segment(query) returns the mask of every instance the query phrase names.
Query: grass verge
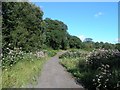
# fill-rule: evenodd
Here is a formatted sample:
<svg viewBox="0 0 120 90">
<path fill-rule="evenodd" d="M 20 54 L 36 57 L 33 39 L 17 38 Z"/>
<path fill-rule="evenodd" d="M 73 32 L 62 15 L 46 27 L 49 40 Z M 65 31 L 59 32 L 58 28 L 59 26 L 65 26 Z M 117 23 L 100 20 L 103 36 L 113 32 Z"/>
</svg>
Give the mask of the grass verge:
<svg viewBox="0 0 120 90">
<path fill-rule="evenodd" d="M 63 67 L 64 66 L 68 72 L 69 72 L 75 77 L 76 81 L 77 81 L 81 84 L 84 86 L 82 83 L 80 83 L 81 81 L 81 79 L 84 75 L 85 74 L 81 71 L 84 71 L 85 64 L 84 66 L 85 62 L 86 55 L 90 52 L 89 51 L 72 49 L 72 50 L 69 51 L 65 53 L 59 57 L 60 59 L 60 65 L 61 63 Z"/>
<path fill-rule="evenodd" d="M 28 83 L 35 84 L 36 82 L 36 78 L 40 73 L 44 63 L 48 60 L 48 57 L 42 58 L 38 58 L 34 56 L 28 57 L 30 56 L 26 56 L 25 58 L 24 56 L 24 59 L 20 61 L 16 64 L 10 68 L 7 68 L 2 71 L 2 88 L 13 88 L 13 87 L 15 88 L 26 87 L 26 85 L 30 84 Z"/>
<path fill-rule="evenodd" d="M 81 58 L 63 58 L 65 59 L 61 59 L 60 62 L 67 70 L 69 72 L 76 78 L 76 80 L 80 79 L 80 76 L 81 74 L 78 67 L 79 63 L 80 62 L 84 62 L 85 61 Z M 84 63 L 80 63 L 82 64 Z"/>
</svg>

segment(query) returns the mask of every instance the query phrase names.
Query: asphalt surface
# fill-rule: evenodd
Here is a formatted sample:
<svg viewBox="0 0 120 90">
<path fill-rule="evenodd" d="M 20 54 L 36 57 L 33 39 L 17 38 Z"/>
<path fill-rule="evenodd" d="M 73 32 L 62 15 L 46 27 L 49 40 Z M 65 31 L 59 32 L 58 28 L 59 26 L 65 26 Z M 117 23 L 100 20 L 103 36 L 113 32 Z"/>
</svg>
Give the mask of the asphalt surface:
<svg viewBox="0 0 120 90">
<path fill-rule="evenodd" d="M 34 88 L 82 88 L 78 90 L 84 90 L 82 86 L 77 84 L 76 83 L 74 79 L 71 75 L 71 74 L 67 72 L 65 68 L 61 65 L 59 63 L 59 58 L 58 58 L 60 54 L 64 53 L 65 52 L 60 52 L 55 56 L 51 58 L 51 59 L 47 61 L 42 70 L 40 77 L 38 79 L 38 83 L 35 87 L 34 85 Z"/>
</svg>

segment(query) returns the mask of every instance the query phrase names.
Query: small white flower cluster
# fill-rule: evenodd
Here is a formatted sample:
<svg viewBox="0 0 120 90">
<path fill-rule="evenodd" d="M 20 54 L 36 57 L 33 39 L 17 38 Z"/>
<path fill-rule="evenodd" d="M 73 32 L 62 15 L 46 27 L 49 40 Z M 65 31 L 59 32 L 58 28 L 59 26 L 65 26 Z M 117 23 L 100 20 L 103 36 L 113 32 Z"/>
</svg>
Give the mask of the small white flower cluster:
<svg viewBox="0 0 120 90">
<path fill-rule="evenodd" d="M 106 64 L 107 65 L 101 65 L 103 66 L 99 67 L 99 71 L 100 73 L 96 75 L 97 76 L 93 79 L 94 85 L 97 87 L 95 88 L 107 90 L 108 86 L 108 82 L 109 82 L 111 76 L 111 72 L 109 70 L 110 66 Z"/>
<path fill-rule="evenodd" d="M 95 72 L 94 74 L 95 76 L 96 77 L 92 78 L 94 85 L 98 90 L 108 90 L 108 88 L 114 89 L 118 87 L 116 86 L 119 86 L 118 83 L 120 80 L 120 79 L 117 78 L 119 77 L 118 74 L 120 69 L 118 68 L 120 68 L 119 63 L 120 65 L 120 52 L 117 50 L 108 50 L 100 49 L 98 50 L 94 50 L 93 52 L 89 53 L 88 57 L 87 55 L 86 65 L 89 69 L 90 70 L 94 70 Z"/>
<path fill-rule="evenodd" d="M 101 64 L 103 64 L 107 62 L 110 63 L 112 61 L 111 58 L 114 59 L 112 58 L 117 59 L 119 59 L 120 57 L 120 52 L 117 50 L 108 50 L 100 49 L 98 50 L 94 50 L 94 51 L 89 53 L 86 58 L 87 58 L 86 61 L 87 64 L 93 66 L 93 69 L 97 69 L 100 65 L 101 67 Z M 114 60 L 113 62 L 115 62 Z"/>
<path fill-rule="evenodd" d="M 70 50 L 72 51 L 68 51 L 60 56 L 60 58 L 80 58 L 82 55 L 82 57 L 88 55 L 86 53 L 82 52 L 79 50 Z"/>
<path fill-rule="evenodd" d="M 42 58 L 46 56 L 46 53 L 42 51 L 38 51 L 40 52 L 35 52 L 37 53 L 33 54 L 39 58 Z"/>
<path fill-rule="evenodd" d="M 14 48 L 13 50 L 9 48 L 6 48 L 8 52 L 7 54 L 2 56 L 2 67 L 5 68 L 5 66 L 9 66 L 12 67 L 13 65 L 14 64 L 20 60 L 24 59 L 23 58 L 24 52 L 20 49 L 22 48 Z"/>
</svg>

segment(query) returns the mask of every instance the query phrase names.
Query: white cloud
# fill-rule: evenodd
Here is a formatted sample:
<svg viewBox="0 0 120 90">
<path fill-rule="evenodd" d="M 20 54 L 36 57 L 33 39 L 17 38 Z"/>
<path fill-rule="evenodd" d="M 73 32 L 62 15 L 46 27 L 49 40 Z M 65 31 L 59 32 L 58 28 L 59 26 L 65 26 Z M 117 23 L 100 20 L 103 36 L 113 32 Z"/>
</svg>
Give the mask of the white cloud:
<svg viewBox="0 0 120 90">
<path fill-rule="evenodd" d="M 39 6 L 42 11 L 44 8 L 44 6 Z"/>
<path fill-rule="evenodd" d="M 103 15 L 103 12 L 99 12 L 97 13 L 93 16 L 98 17 Z"/>
<path fill-rule="evenodd" d="M 120 42 L 120 38 L 116 38 L 115 41 L 116 42 Z"/>
<path fill-rule="evenodd" d="M 78 36 L 83 42 L 86 37 L 83 35 L 80 35 Z"/>
</svg>

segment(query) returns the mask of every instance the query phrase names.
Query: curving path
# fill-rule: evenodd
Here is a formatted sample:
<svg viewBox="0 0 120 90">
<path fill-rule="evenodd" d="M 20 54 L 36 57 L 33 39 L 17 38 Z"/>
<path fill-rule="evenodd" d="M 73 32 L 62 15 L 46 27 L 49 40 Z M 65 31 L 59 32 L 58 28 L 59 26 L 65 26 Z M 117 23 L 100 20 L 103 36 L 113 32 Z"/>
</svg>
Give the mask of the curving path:
<svg viewBox="0 0 120 90">
<path fill-rule="evenodd" d="M 60 52 L 55 56 L 51 58 L 51 59 L 47 61 L 43 68 L 42 72 L 38 80 L 38 84 L 35 86 L 33 87 L 36 88 L 82 88 L 78 90 L 84 90 L 82 86 L 77 84 L 76 83 L 75 81 L 70 74 L 66 71 L 64 67 L 61 67 L 63 66 L 59 64 L 59 55 L 63 54 L 65 52 Z"/>
</svg>

